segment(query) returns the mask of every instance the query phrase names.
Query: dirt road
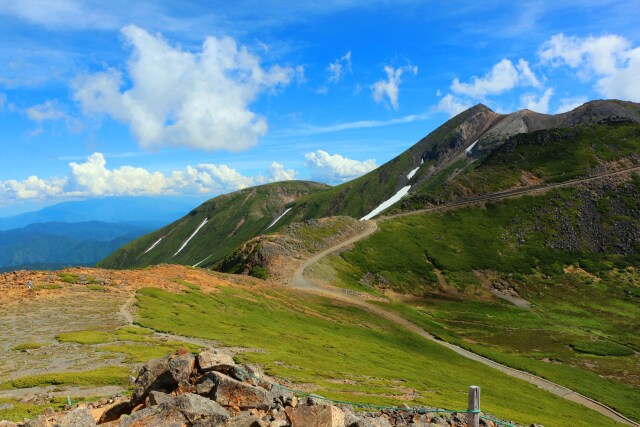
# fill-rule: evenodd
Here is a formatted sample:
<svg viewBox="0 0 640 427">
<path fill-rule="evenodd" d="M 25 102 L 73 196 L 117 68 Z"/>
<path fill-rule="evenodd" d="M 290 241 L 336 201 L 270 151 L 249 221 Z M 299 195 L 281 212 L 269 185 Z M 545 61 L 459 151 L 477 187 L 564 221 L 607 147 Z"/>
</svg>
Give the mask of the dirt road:
<svg viewBox="0 0 640 427">
<path fill-rule="evenodd" d="M 574 185 L 640 170 L 639 165 L 625 170 L 555 184 L 538 186 L 521 189 L 516 189 L 418 211 L 403 213 L 368 221 L 369 227 L 363 232 L 346 241 L 325 250 L 305 261 L 294 273 L 290 284 L 295 288 L 322 295 L 358 306 L 372 313 L 385 318 L 429 340 L 446 347 L 464 357 L 484 364 L 511 376 L 528 382 L 540 388 L 594 410 L 618 422 L 631 426 L 640 426 L 640 425 L 611 408 L 601 403 L 565 387 L 529 373 L 511 368 L 452 344 L 437 339 L 432 335 L 417 325 L 390 311 L 369 303 L 362 297 L 344 293 L 342 289 L 326 285 L 320 286 L 304 276 L 305 270 L 325 257 L 369 236 L 375 232 L 378 228 L 377 222 L 399 217 L 463 207 L 479 203 L 492 201 Z"/>
</svg>

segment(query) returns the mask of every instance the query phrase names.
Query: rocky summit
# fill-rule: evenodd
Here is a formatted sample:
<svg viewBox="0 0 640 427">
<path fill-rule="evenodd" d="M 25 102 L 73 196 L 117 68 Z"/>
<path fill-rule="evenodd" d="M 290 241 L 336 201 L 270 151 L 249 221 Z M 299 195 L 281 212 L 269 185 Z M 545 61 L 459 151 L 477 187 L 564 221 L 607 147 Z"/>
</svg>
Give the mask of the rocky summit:
<svg viewBox="0 0 640 427">
<path fill-rule="evenodd" d="M 64 411 L 56 412 L 50 408 L 37 418 L 20 422 L 0 421 L 0 427 L 213 427 L 440 427 L 467 427 L 466 414 L 441 412 L 434 408 L 413 409 L 407 406 L 379 410 L 375 412 L 362 411 L 351 405 L 331 401 L 320 396 L 294 392 L 273 378 L 267 377 L 257 365 L 237 365 L 231 356 L 217 349 L 207 349 L 196 355 L 183 350 L 167 357 L 150 361 L 141 368 L 133 384 L 133 392 L 130 399 L 120 395 L 86 404 L 67 405 Z M 481 425 L 492 427 L 498 425 L 491 420 L 481 419 Z"/>
</svg>

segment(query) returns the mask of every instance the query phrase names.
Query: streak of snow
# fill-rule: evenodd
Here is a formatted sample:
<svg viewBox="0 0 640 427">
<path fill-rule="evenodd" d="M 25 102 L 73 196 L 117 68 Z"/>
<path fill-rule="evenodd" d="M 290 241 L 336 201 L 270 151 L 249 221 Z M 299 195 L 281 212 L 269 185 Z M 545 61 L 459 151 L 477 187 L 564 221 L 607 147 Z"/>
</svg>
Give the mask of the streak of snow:
<svg viewBox="0 0 640 427">
<path fill-rule="evenodd" d="M 377 215 L 397 202 L 406 195 L 411 187 L 412 186 L 408 185 L 399 190 L 396 194 L 387 200 L 382 203 L 368 214 L 361 218 L 360 221 L 368 220 Z"/>
<path fill-rule="evenodd" d="M 143 253 L 145 254 L 149 252 L 153 249 L 163 240 L 164 236 L 162 237 L 161 237 L 151 246 Z"/>
<path fill-rule="evenodd" d="M 424 158 L 422 158 L 421 161 L 421 165 L 424 164 Z"/>
<path fill-rule="evenodd" d="M 288 208 L 288 209 L 271 223 L 267 228 L 268 229 L 270 228 L 274 225 L 285 215 L 293 208 Z"/>
<path fill-rule="evenodd" d="M 207 260 L 212 256 L 214 255 L 212 254 L 210 255 L 204 259 L 197 263 L 192 266 L 193 268 L 194 266 L 194 268 L 198 266 Z"/>
<path fill-rule="evenodd" d="M 475 146 L 477 144 L 478 140 L 475 141 L 475 142 L 470 145 L 470 146 L 466 148 L 465 152 L 467 153 L 465 154 L 469 154 Z"/>
<path fill-rule="evenodd" d="M 410 180 L 416 173 L 419 170 L 420 166 L 419 166 L 412 170 L 411 170 L 407 176 L 408 177 L 406 178 Z"/>
<path fill-rule="evenodd" d="M 205 218 L 205 219 L 196 229 L 191 235 L 174 254 L 174 257 L 180 252 L 184 249 L 189 242 L 200 230 L 208 221 L 208 218 Z"/>
</svg>

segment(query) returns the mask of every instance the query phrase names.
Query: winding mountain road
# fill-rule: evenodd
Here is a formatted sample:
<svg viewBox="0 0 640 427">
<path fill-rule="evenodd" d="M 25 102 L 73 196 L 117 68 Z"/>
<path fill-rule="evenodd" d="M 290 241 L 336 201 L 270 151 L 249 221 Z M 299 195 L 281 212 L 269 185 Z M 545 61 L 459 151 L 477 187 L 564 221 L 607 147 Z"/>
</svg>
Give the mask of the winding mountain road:
<svg viewBox="0 0 640 427">
<path fill-rule="evenodd" d="M 385 318 L 431 341 L 448 348 L 462 356 L 481 363 L 513 377 L 523 380 L 551 393 L 580 404 L 625 425 L 634 426 L 640 426 L 639 424 L 606 405 L 565 387 L 529 373 L 509 367 L 450 343 L 438 339 L 417 325 L 396 314 L 378 306 L 369 303 L 364 299 L 358 296 L 344 293 L 343 289 L 327 285 L 320 286 L 304 276 L 304 271 L 328 255 L 337 252 L 354 243 L 366 238 L 378 230 L 378 222 L 405 216 L 459 208 L 474 205 L 478 203 L 494 201 L 517 196 L 545 191 L 556 188 L 571 186 L 609 177 L 640 171 L 640 166 L 634 166 L 626 169 L 559 183 L 525 187 L 460 201 L 421 210 L 397 214 L 373 220 L 367 222 L 369 226 L 365 231 L 317 254 L 307 260 L 294 272 L 291 282 L 292 287 L 352 304 L 362 308 L 374 314 Z"/>
</svg>

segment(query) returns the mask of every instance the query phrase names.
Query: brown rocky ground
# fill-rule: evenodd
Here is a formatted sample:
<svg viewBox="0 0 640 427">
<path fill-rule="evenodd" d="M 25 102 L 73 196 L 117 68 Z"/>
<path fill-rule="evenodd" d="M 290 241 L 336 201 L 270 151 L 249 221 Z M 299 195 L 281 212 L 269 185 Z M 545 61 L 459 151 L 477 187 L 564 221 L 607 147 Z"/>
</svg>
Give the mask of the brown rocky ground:
<svg viewBox="0 0 640 427">
<path fill-rule="evenodd" d="M 183 292 L 186 288 L 184 282 L 199 286 L 205 292 L 215 291 L 218 286 L 240 286 L 254 284 L 259 281 L 249 277 L 234 277 L 176 265 L 161 265 L 142 270 L 127 270 L 121 271 L 90 268 L 70 268 L 58 272 L 44 271 L 18 271 L 0 274 L 0 380 L 9 380 L 24 376 L 58 372 L 80 371 L 115 365 L 120 366 L 124 365 L 124 355 L 105 357 L 93 347 L 70 342 L 60 343 L 55 337 L 62 333 L 88 330 L 111 332 L 132 322 L 131 311 L 136 290 L 146 287 L 160 288 L 173 292 Z M 12 390 L 0 392 L 0 397 L 18 398 L 24 401 L 36 401 L 43 396 L 57 395 L 55 386 L 45 388 Z M 76 396 L 109 395 L 120 391 L 118 387 L 66 390 L 62 392 Z M 188 338 L 156 335 L 162 340 L 193 342 Z M 40 347 L 19 350 L 19 346 L 36 347 L 33 343 Z M 31 280 L 34 289 L 28 290 L 28 284 Z M 212 343 L 199 342 L 195 344 L 208 345 Z"/>
</svg>

